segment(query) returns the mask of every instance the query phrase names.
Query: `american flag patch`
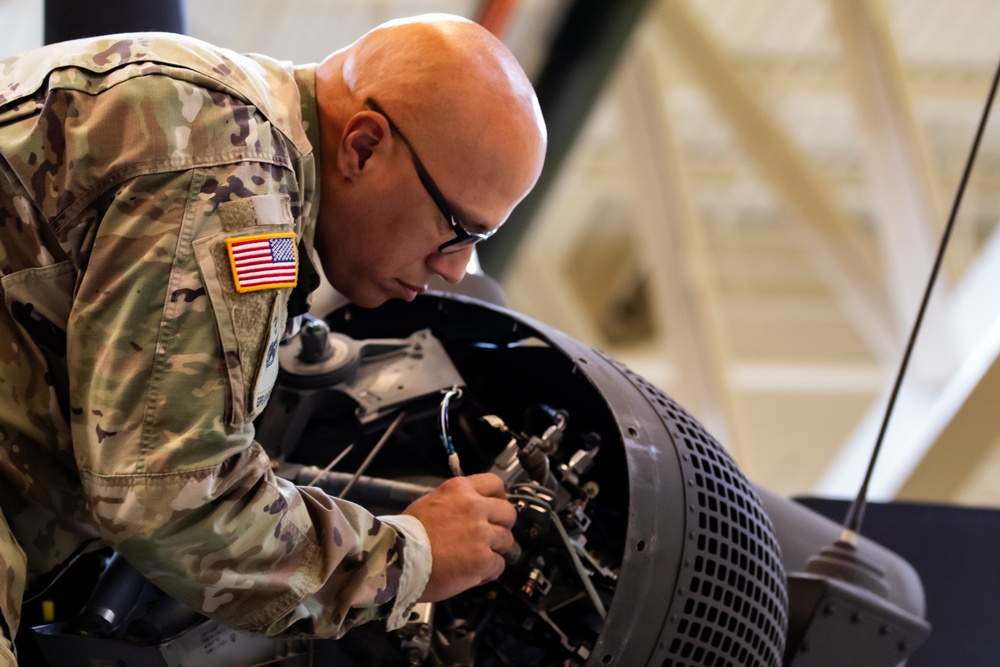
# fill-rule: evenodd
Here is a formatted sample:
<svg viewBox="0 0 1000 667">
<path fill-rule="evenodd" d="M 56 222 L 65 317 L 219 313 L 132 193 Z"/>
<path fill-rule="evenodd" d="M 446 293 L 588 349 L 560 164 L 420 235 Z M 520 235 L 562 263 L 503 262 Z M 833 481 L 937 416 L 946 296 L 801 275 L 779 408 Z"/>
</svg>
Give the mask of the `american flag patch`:
<svg viewBox="0 0 1000 667">
<path fill-rule="evenodd" d="M 239 237 L 226 239 L 236 290 L 242 292 L 273 288 L 294 287 L 297 283 L 298 258 L 294 233 L 278 233 L 272 234 Z"/>
</svg>

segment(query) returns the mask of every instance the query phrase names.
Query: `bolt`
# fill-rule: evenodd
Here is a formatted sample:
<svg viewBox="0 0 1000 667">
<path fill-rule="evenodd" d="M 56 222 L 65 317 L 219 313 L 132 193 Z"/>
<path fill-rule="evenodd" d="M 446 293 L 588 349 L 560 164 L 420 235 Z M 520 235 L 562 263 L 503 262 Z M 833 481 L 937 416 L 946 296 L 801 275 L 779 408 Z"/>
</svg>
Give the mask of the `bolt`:
<svg viewBox="0 0 1000 667">
<path fill-rule="evenodd" d="M 321 363 L 333 357 L 334 352 L 329 340 L 329 327 L 322 320 L 314 320 L 304 325 L 300 334 L 302 347 L 298 358 L 302 363 L 309 364 Z"/>
</svg>

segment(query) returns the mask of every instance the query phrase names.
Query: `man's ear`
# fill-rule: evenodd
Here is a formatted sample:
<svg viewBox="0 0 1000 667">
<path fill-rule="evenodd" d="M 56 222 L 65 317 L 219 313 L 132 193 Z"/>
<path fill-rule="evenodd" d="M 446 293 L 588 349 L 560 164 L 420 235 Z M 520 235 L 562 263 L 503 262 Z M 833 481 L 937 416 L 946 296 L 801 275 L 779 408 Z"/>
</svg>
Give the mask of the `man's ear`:
<svg viewBox="0 0 1000 667">
<path fill-rule="evenodd" d="M 342 173 L 348 178 L 359 175 L 389 130 L 387 124 L 382 116 L 370 111 L 363 111 L 354 115 L 346 124 L 338 154 L 338 165 Z"/>
</svg>

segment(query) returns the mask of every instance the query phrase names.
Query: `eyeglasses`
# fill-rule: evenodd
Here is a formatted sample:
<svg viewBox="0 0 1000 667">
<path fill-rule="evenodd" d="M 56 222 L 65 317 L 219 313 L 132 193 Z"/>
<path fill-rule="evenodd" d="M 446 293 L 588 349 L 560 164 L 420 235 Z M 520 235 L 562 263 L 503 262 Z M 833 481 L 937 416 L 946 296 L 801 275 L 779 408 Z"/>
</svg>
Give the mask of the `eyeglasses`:
<svg viewBox="0 0 1000 667">
<path fill-rule="evenodd" d="M 366 98 L 365 105 L 385 118 L 392 133 L 397 136 L 409 152 L 411 159 L 420 181 L 450 226 L 456 237 L 439 245 L 438 252 L 442 254 L 448 254 L 455 253 L 472 246 L 491 237 L 497 229 L 484 233 L 471 232 L 460 224 L 451 210 L 450 206 L 416 154 L 412 146 L 396 125 L 381 107 L 371 98 Z"/>
</svg>

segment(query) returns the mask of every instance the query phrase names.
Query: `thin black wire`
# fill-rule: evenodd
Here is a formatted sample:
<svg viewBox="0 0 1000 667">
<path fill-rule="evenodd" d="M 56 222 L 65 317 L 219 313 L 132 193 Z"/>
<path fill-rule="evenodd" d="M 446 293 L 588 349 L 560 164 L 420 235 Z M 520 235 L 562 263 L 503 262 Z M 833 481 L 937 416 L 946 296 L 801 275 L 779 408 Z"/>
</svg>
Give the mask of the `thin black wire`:
<svg viewBox="0 0 1000 667">
<path fill-rule="evenodd" d="M 937 278 L 971 171 L 987 123 L 991 108 L 1000 80 L 1000 62 L 993 80 L 973 143 L 951 210 L 939 247 L 938 251 L 906 349 L 892 391 L 865 477 L 858 495 L 851 506 L 844 523 L 844 529 L 855 535 L 859 533 L 865 507 L 867 492 L 877 458 L 878 458 L 891 415 L 922 323 L 932 290 Z"/>
</svg>

